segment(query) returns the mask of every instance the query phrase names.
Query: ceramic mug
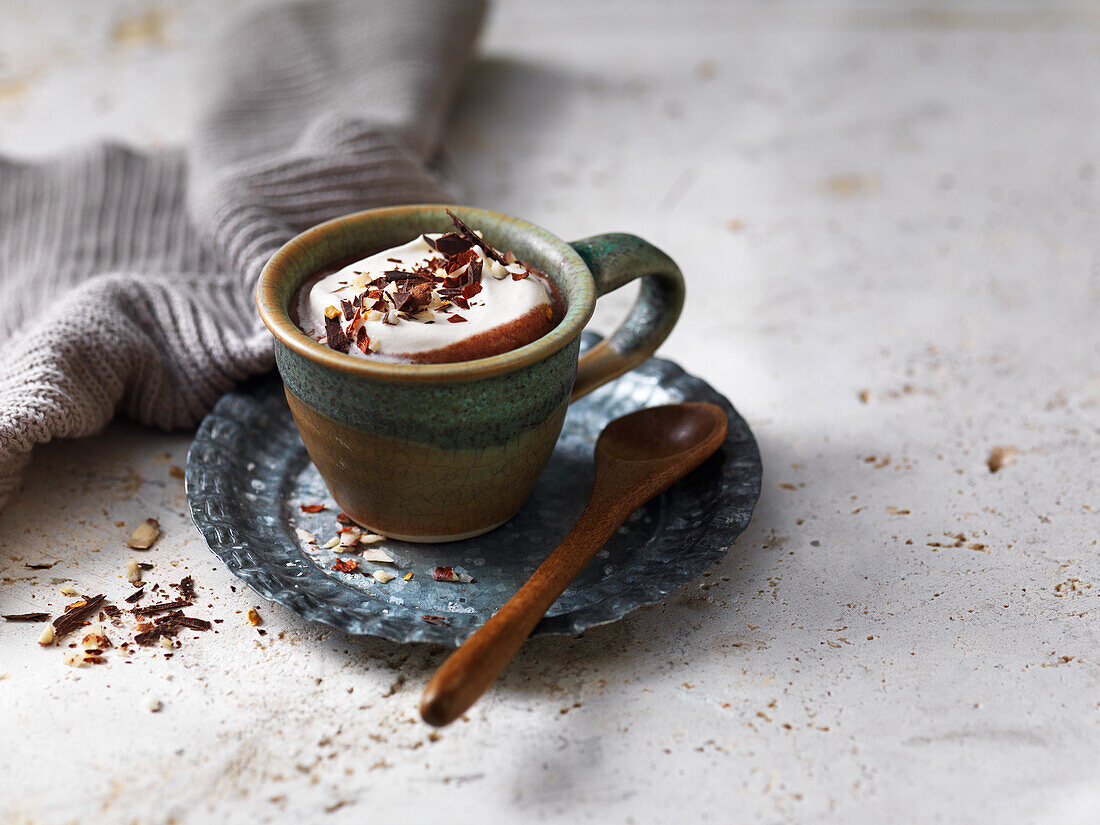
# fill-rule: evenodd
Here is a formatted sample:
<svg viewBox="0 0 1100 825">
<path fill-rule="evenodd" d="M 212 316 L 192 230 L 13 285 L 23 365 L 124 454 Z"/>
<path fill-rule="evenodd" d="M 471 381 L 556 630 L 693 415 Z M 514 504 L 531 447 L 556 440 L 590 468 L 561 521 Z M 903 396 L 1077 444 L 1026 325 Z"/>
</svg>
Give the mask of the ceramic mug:
<svg viewBox="0 0 1100 825">
<path fill-rule="evenodd" d="M 570 403 L 645 361 L 668 335 L 683 308 L 684 282 L 677 265 L 662 251 L 632 234 L 605 234 L 567 243 L 532 223 L 488 210 L 446 205 L 412 205 L 374 209 L 330 220 L 293 238 L 270 259 L 258 279 L 257 302 L 261 317 L 275 337 L 275 356 L 290 408 L 306 448 L 337 504 L 362 527 L 403 541 L 428 542 L 457 540 L 484 533 L 507 521 L 522 506 L 551 455 Z M 542 270 L 558 285 L 566 304 L 565 316 L 555 328 L 532 343 L 498 355 L 457 363 L 409 364 L 369 360 L 334 351 L 301 332 L 287 310 L 302 283 L 317 272 L 404 243 L 420 234 L 451 231 L 448 207 L 495 246 Z M 640 295 L 620 328 L 578 360 L 580 333 L 592 315 L 596 298 L 641 277 Z"/>
</svg>

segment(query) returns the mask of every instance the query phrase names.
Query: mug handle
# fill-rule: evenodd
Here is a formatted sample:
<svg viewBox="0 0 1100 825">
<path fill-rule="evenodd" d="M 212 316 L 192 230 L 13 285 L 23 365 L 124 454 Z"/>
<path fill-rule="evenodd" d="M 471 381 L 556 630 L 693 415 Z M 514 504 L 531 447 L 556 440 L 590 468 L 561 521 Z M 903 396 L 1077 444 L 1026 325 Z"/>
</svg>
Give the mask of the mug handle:
<svg viewBox="0 0 1100 825">
<path fill-rule="evenodd" d="M 637 278 L 642 278 L 640 293 L 627 316 L 616 330 L 579 359 L 576 379 L 570 400 L 574 401 L 639 365 L 651 355 L 668 336 L 683 309 L 685 285 L 680 269 L 667 254 L 641 238 L 630 234 L 608 233 L 586 238 L 570 243 L 586 264 L 594 279 L 598 298 Z"/>
</svg>

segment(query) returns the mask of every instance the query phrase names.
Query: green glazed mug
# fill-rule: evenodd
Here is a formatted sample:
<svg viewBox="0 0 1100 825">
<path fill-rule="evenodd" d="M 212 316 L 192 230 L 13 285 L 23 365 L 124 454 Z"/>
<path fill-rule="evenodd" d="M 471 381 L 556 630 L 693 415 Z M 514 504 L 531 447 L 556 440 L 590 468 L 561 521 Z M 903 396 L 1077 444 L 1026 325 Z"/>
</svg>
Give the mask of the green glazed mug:
<svg viewBox="0 0 1100 825">
<path fill-rule="evenodd" d="M 271 258 L 260 275 L 256 298 L 260 315 L 275 338 L 275 357 L 292 413 L 307 450 L 337 504 L 362 527 L 396 539 L 418 542 L 452 541 L 485 533 L 510 519 L 524 503 L 550 457 L 562 427 L 568 404 L 645 361 L 668 335 L 682 310 L 685 283 L 677 266 L 665 253 L 634 235 L 605 233 L 568 244 L 536 225 L 496 212 L 466 207 L 429 204 L 372 209 L 328 221 L 293 238 Z M 303 281 L 321 270 L 404 243 L 421 234 L 450 231 L 449 208 L 497 248 L 539 268 L 557 284 L 566 302 L 565 316 L 555 328 L 532 343 L 498 355 L 458 363 L 410 364 L 368 360 L 335 351 L 303 334 L 292 321 L 288 308 Z M 580 333 L 590 318 L 597 298 L 636 278 L 642 279 L 639 297 L 619 329 L 578 360 Z"/>
</svg>

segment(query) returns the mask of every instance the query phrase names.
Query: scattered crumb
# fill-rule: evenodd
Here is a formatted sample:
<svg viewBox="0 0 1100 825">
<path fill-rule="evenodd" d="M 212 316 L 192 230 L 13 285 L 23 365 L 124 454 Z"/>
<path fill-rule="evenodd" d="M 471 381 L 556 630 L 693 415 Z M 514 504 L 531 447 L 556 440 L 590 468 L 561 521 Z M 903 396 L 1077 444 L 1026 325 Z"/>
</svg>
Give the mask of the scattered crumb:
<svg viewBox="0 0 1100 825">
<path fill-rule="evenodd" d="M 147 550 L 153 546 L 160 534 L 160 526 L 158 521 L 153 518 L 147 518 L 140 524 L 135 529 L 131 534 L 126 543 L 130 547 L 134 549 Z"/>
<path fill-rule="evenodd" d="M 869 402 L 870 398 L 870 390 L 865 389 L 860 391 L 858 395 L 860 402 L 865 404 Z"/>
<path fill-rule="evenodd" d="M 909 515 L 911 511 L 908 509 L 904 509 L 894 506 L 888 506 L 886 509 L 887 513 L 897 515 Z"/>
<path fill-rule="evenodd" d="M 171 465 L 169 471 L 169 475 L 173 478 L 179 480 L 185 480 L 185 472 L 180 466 L 176 465 Z"/>
<path fill-rule="evenodd" d="M 163 703 L 158 698 L 150 697 L 146 699 L 145 706 L 151 712 L 155 713 L 160 712 L 163 708 Z"/>
<path fill-rule="evenodd" d="M 991 473 L 995 473 L 1007 465 L 1015 463 L 1018 450 L 1012 446 L 996 446 L 991 451 L 987 460 L 987 465 Z"/>
<path fill-rule="evenodd" d="M 257 608 L 253 607 L 250 607 L 247 612 L 247 619 L 251 626 L 260 626 L 263 622 Z"/>
</svg>

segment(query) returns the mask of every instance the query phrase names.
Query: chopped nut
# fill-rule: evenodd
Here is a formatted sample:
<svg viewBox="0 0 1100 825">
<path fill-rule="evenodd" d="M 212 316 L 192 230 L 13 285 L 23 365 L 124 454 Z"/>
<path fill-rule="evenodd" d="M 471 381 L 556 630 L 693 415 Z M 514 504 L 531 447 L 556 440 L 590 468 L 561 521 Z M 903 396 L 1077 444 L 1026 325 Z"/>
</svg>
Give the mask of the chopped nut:
<svg viewBox="0 0 1100 825">
<path fill-rule="evenodd" d="M 453 567 L 447 566 L 439 566 L 434 569 L 433 574 L 433 580 L 444 582 L 465 583 L 469 583 L 474 581 L 473 577 L 467 574 L 456 572 Z"/>
<path fill-rule="evenodd" d="M 308 544 L 312 544 L 316 543 L 316 539 L 315 535 L 301 528 L 296 528 L 296 534 L 300 540 Z"/>
<path fill-rule="evenodd" d="M 73 650 L 65 653 L 63 660 L 64 664 L 73 667 L 82 667 L 87 663 L 86 658 L 86 653 L 82 650 Z"/>
<path fill-rule="evenodd" d="M 48 624 L 44 629 L 38 640 L 38 644 L 45 646 L 52 645 L 55 638 L 54 630 L 52 624 Z"/>
<path fill-rule="evenodd" d="M 61 587 L 60 590 L 61 595 L 70 596 L 78 595 L 78 592 L 74 586 L 70 584 L 66 584 Z"/>
<path fill-rule="evenodd" d="M 175 646 L 171 638 L 167 636 L 160 636 L 160 643 L 161 647 L 172 649 Z"/>
<path fill-rule="evenodd" d="M 131 583 L 136 585 L 141 583 L 142 579 L 142 573 L 141 569 L 136 561 L 131 560 L 127 564 L 126 572 L 127 574 L 127 580 Z"/>
<path fill-rule="evenodd" d="M 81 645 L 86 651 L 95 649 L 102 650 L 111 647 L 112 643 L 100 627 L 95 627 L 81 639 Z"/>
<path fill-rule="evenodd" d="M 158 699 L 151 697 L 147 698 L 145 703 L 146 707 L 150 712 L 157 713 L 163 709 L 163 703 Z"/>
<path fill-rule="evenodd" d="M 364 550 L 361 555 L 364 560 L 379 563 L 388 563 L 392 564 L 394 560 L 384 549 L 373 547 Z"/>
<path fill-rule="evenodd" d="M 370 533 L 365 533 L 360 536 L 359 543 L 362 544 L 371 544 L 386 540 L 386 537 L 378 534 Z"/>
<path fill-rule="evenodd" d="M 362 534 L 361 529 L 353 525 L 344 528 L 339 537 L 339 544 L 344 547 L 353 547 L 358 543 Z"/>
<path fill-rule="evenodd" d="M 247 621 L 253 626 L 258 626 L 262 624 L 262 619 L 257 609 L 255 608 L 249 608 L 247 612 Z"/>
<path fill-rule="evenodd" d="M 326 549 L 331 549 L 337 547 L 340 543 L 340 536 L 338 535 L 332 538 L 322 546 Z"/>
<path fill-rule="evenodd" d="M 153 518 L 148 518 L 136 527 L 130 536 L 126 543 L 130 547 L 134 549 L 147 550 L 154 544 L 160 534 L 160 526 L 158 521 Z"/>
<path fill-rule="evenodd" d="M 380 570 L 373 571 L 372 577 L 377 581 L 381 583 L 386 583 L 397 577 L 394 574 L 387 570 Z"/>
</svg>

